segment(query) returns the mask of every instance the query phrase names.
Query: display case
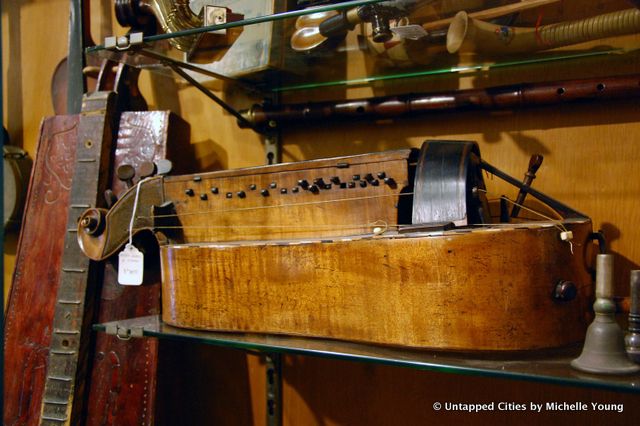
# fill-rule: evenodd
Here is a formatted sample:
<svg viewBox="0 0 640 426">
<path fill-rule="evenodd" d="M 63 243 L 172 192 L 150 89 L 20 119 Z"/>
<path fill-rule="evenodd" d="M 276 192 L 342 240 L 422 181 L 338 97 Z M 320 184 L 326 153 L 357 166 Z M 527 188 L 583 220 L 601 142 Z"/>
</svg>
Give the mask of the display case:
<svg viewBox="0 0 640 426">
<path fill-rule="evenodd" d="M 556 0 L 439 2 L 414 0 L 400 1 L 365 0 L 341 2 L 304 9 L 282 2 L 263 2 L 263 6 L 241 1 L 216 2 L 216 7 L 230 12 L 209 26 L 201 18 L 199 27 L 190 27 L 188 23 L 173 26 L 164 33 L 153 35 L 136 34 L 108 39 L 106 43 L 88 49 L 89 54 L 124 62 L 130 65 L 161 72 L 177 66 L 186 69 L 197 82 L 214 85 L 216 78 L 246 84 L 266 93 L 316 89 L 338 86 L 374 85 L 394 80 L 425 79 L 444 74 L 485 73 L 505 69 L 517 75 L 520 67 L 541 65 L 563 67 L 588 66 L 603 60 L 628 62 L 637 60 L 639 19 L 637 10 L 624 1 L 560 2 Z M 195 2 L 182 14 L 195 19 L 207 15 L 210 1 Z M 162 17 L 162 10 L 156 7 L 153 13 Z"/>
<path fill-rule="evenodd" d="M 243 126 L 265 135 L 271 143 L 279 130 L 286 129 L 287 120 L 267 118 L 257 125 L 251 111 L 299 110 L 290 123 L 293 127 L 311 118 L 310 108 L 327 106 L 318 102 L 344 102 L 353 108 L 343 119 L 369 118 L 375 120 L 398 117 L 398 111 L 367 117 L 369 105 L 352 104 L 354 99 L 380 97 L 383 103 L 394 97 L 425 93 L 441 98 L 443 93 L 477 89 L 490 94 L 513 93 L 521 101 L 521 83 L 541 84 L 549 96 L 539 105 L 608 98 L 637 97 L 638 78 L 627 75 L 638 68 L 640 11 L 624 1 L 570 2 L 547 1 L 497 2 L 469 2 L 468 8 L 457 5 L 447 8 L 448 2 L 387 2 L 372 0 L 334 3 L 301 10 L 289 2 L 265 2 L 267 9 L 244 6 L 250 2 L 216 2 L 216 7 L 224 7 L 228 22 L 172 31 L 155 35 L 129 34 L 88 49 L 88 54 L 176 77 L 209 93 L 223 93 L 212 97 Z M 171 327 L 155 316 L 98 324 L 94 329 L 124 338 L 152 337 L 225 347 L 264 354 L 289 354 L 330 358 L 465 375 L 475 375 L 637 393 L 640 376 L 601 376 L 577 372 L 568 363 L 579 354 L 579 346 L 549 351 L 520 352 L 506 355 L 423 351 L 309 338 L 196 331 Z M 511 109 L 515 104 L 504 105 L 490 97 L 477 104 L 465 104 L 456 99 L 448 100 L 447 109 Z M 333 17 L 339 27 L 339 16 L 348 23 L 338 31 L 319 27 Z M 190 37 L 196 40 L 187 48 L 179 49 L 171 41 Z M 234 91 L 244 92 L 248 97 L 238 101 Z M 622 88 L 617 86 L 623 76 L 630 77 Z M 587 89 L 574 97 L 574 88 Z M 322 116 L 314 123 L 332 119 Z M 478 94 L 470 91 L 468 99 Z"/>
</svg>

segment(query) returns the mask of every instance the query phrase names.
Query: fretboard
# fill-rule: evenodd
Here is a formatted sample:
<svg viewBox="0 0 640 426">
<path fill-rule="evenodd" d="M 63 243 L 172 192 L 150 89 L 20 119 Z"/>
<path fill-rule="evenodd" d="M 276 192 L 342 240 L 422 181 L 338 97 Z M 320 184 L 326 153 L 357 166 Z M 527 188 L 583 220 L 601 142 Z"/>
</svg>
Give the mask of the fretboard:
<svg viewBox="0 0 640 426">
<path fill-rule="evenodd" d="M 86 96 L 83 100 L 83 108 L 78 127 L 77 154 L 71 189 L 70 202 L 55 310 L 40 421 L 40 425 L 50 425 L 73 424 L 75 415 L 80 410 L 81 400 L 74 408 L 74 399 L 82 394 L 83 380 L 83 367 L 86 363 L 85 347 L 88 343 L 88 323 L 85 319 L 88 313 L 87 304 L 89 286 L 94 285 L 98 265 L 90 262 L 82 253 L 77 242 L 77 219 L 83 211 L 96 205 L 107 178 L 112 136 L 113 93 L 109 92 L 97 92 Z"/>
</svg>

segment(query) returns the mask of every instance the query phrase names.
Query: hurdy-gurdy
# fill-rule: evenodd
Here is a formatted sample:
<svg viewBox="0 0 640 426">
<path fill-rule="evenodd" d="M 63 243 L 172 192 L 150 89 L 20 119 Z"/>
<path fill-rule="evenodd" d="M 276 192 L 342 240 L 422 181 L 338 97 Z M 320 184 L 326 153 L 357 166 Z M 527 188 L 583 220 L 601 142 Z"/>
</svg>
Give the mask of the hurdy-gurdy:
<svg viewBox="0 0 640 426">
<path fill-rule="evenodd" d="M 447 350 L 523 350 L 556 347 L 582 340 L 586 329 L 592 288 L 588 265 L 591 225 L 589 218 L 503 173 L 481 159 L 478 145 L 471 142 L 427 141 L 420 150 L 410 149 L 181 176 L 154 176 L 137 183 L 108 210 L 89 209 L 80 217 L 78 239 L 85 254 L 96 261 L 115 255 L 133 235 L 153 231 L 159 243 L 162 274 L 162 320 L 170 325 L 195 329 L 252 333 L 273 333 Z M 485 170 L 519 187 L 523 199 L 526 194 L 537 212 L 523 205 L 521 216 L 511 218 L 487 200 L 483 176 Z"/>
</svg>

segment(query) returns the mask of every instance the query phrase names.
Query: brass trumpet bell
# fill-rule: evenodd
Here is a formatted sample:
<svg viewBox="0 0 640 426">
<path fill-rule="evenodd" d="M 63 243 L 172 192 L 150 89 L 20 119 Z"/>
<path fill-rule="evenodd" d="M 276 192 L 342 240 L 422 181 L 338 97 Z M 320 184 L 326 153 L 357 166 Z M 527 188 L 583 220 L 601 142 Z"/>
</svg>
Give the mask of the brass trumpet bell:
<svg viewBox="0 0 640 426">
<path fill-rule="evenodd" d="M 323 12 L 318 12 L 298 17 L 295 23 L 295 28 L 299 29 L 307 27 L 317 27 L 323 22 L 329 18 L 338 14 L 338 11 L 327 11 Z"/>
<path fill-rule="evenodd" d="M 626 350 L 629 358 L 635 362 L 640 364 L 640 270 L 632 270 L 630 278 L 630 296 L 631 302 L 628 323 L 628 332 L 625 339 Z"/>
<path fill-rule="evenodd" d="M 582 353 L 579 357 L 571 362 L 571 366 L 579 370 L 592 373 L 611 374 L 630 374 L 640 371 L 640 366 L 634 363 L 629 360 L 625 351 L 623 332 L 613 317 L 607 314 L 597 314 L 593 322 L 588 328 Z"/>
<path fill-rule="evenodd" d="M 587 372 L 605 374 L 628 374 L 640 371 L 640 366 L 629 360 L 625 352 L 624 335 L 615 318 L 616 307 L 612 298 L 613 294 L 613 256 L 609 254 L 598 254 L 596 261 L 596 300 L 594 304 L 595 318 L 587 331 L 582 353 L 579 357 L 571 362 L 571 367 Z"/>
<path fill-rule="evenodd" d="M 295 31 L 291 38 L 290 44 L 292 49 L 295 51 L 302 52 L 313 50 L 329 39 L 321 34 L 318 27 L 304 27 Z"/>
</svg>

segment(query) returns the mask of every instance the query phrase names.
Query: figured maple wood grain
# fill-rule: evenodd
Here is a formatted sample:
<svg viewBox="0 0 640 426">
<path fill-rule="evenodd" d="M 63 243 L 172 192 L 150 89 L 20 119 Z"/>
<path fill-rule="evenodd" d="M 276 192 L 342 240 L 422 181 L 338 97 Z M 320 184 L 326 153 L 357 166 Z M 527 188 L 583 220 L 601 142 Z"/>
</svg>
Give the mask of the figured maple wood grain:
<svg viewBox="0 0 640 426">
<path fill-rule="evenodd" d="M 555 347 L 582 340 L 586 329 L 591 282 L 585 263 L 585 252 L 591 224 L 586 221 L 569 226 L 575 234 L 572 254 L 568 244 L 559 240 L 559 230 L 552 226 L 515 229 L 496 229 L 428 236 L 383 237 L 284 244 L 263 242 L 252 244 L 210 244 L 160 247 L 163 269 L 163 320 L 172 325 L 190 328 L 228 331 L 278 333 L 416 347 L 461 350 L 520 350 Z M 578 288 L 578 297 L 572 301 L 562 303 L 553 300 L 551 293 L 558 280 L 574 281 Z"/>
</svg>

